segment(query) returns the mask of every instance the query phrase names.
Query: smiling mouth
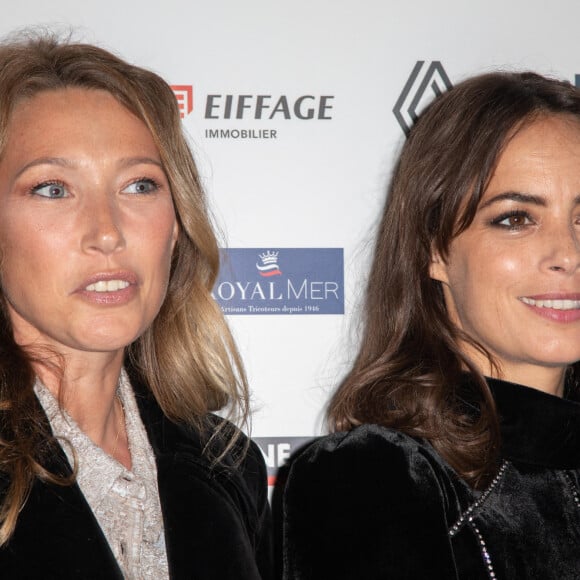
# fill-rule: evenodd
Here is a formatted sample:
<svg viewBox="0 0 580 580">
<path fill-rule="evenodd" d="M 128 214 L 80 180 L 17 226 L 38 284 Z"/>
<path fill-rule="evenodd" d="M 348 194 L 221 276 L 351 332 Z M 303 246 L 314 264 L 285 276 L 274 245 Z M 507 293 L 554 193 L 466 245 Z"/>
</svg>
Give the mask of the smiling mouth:
<svg viewBox="0 0 580 580">
<path fill-rule="evenodd" d="M 564 299 L 554 299 L 536 300 L 526 297 L 520 297 L 521 301 L 528 305 L 540 308 L 559 310 L 575 310 L 580 309 L 580 300 Z"/>
<path fill-rule="evenodd" d="M 92 292 L 113 292 L 117 291 L 122 290 L 130 286 L 129 282 L 125 280 L 102 280 L 89 285 L 85 289 L 85 291 Z"/>
</svg>

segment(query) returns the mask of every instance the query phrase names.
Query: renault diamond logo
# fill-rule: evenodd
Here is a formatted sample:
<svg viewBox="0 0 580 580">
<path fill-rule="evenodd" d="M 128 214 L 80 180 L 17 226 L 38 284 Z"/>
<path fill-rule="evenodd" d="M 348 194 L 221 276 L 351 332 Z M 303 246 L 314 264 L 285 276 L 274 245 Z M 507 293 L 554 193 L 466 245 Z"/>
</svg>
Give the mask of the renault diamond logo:
<svg viewBox="0 0 580 580">
<path fill-rule="evenodd" d="M 444 92 L 452 87 L 451 83 L 440 61 L 432 61 L 424 72 L 425 61 L 417 61 L 395 105 L 393 111 L 399 123 L 406 135 L 408 135 L 412 126 L 417 119 L 420 111 L 429 100 L 431 95 L 428 89 L 430 89 L 435 96 L 439 96 Z"/>
</svg>

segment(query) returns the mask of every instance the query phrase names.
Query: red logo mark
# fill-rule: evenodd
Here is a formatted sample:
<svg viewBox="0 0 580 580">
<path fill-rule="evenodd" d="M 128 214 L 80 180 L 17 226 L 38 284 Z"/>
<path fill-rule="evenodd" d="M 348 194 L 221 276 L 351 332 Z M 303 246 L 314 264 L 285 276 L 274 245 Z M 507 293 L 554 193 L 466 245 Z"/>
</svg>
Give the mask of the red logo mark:
<svg viewBox="0 0 580 580">
<path fill-rule="evenodd" d="M 193 109 L 193 89 L 192 85 L 171 85 L 172 90 L 173 90 L 178 103 L 178 107 L 180 112 L 180 116 L 183 120 L 183 118 L 191 113 Z"/>
</svg>

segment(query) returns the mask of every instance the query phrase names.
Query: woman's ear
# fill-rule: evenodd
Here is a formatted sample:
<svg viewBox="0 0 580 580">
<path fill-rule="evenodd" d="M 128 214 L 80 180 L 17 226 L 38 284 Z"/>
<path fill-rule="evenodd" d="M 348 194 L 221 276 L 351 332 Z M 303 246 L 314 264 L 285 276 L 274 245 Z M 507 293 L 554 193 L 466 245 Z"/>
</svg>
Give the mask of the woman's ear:
<svg viewBox="0 0 580 580">
<path fill-rule="evenodd" d="M 445 261 L 441 256 L 439 252 L 432 248 L 431 257 L 429 271 L 430 277 L 433 279 L 443 283 L 448 283 L 447 265 Z"/>
<path fill-rule="evenodd" d="M 177 219 L 176 218 L 172 234 L 172 254 L 175 249 L 176 243 L 178 239 L 179 235 L 180 227 Z"/>
</svg>

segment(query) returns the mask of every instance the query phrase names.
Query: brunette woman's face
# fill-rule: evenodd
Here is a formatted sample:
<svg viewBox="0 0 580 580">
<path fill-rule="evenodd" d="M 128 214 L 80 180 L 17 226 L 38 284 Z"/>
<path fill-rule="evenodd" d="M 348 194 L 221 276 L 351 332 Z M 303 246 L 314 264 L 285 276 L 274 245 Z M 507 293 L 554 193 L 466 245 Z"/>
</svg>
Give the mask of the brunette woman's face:
<svg viewBox="0 0 580 580">
<path fill-rule="evenodd" d="M 169 184 L 161 164 L 159 152 L 147 127 L 105 91 L 69 88 L 43 92 L 16 105 L 8 127 L 8 139 L 0 164 L 0 221 L 1 281 L 16 339 L 21 344 L 45 344 L 64 354 L 70 351 L 120 352 L 150 325 L 163 301 L 168 281 L 171 255 L 178 231 Z"/>
<path fill-rule="evenodd" d="M 490 352 L 500 364 L 500 377 L 557 394 L 561 393 L 565 368 L 580 359 L 580 122 L 571 117 L 554 115 L 539 119 L 522 128 L 507 144 L 482 198 L 472 224 L 452 241 L 447 259 L 433 255 L 431 277 L 442 282 L 448 312 L 453 322 Z M 469 346 L 463 345 L 466 351 L 485 374 L 495 374 L 486 358 Z"/>
</svg>

